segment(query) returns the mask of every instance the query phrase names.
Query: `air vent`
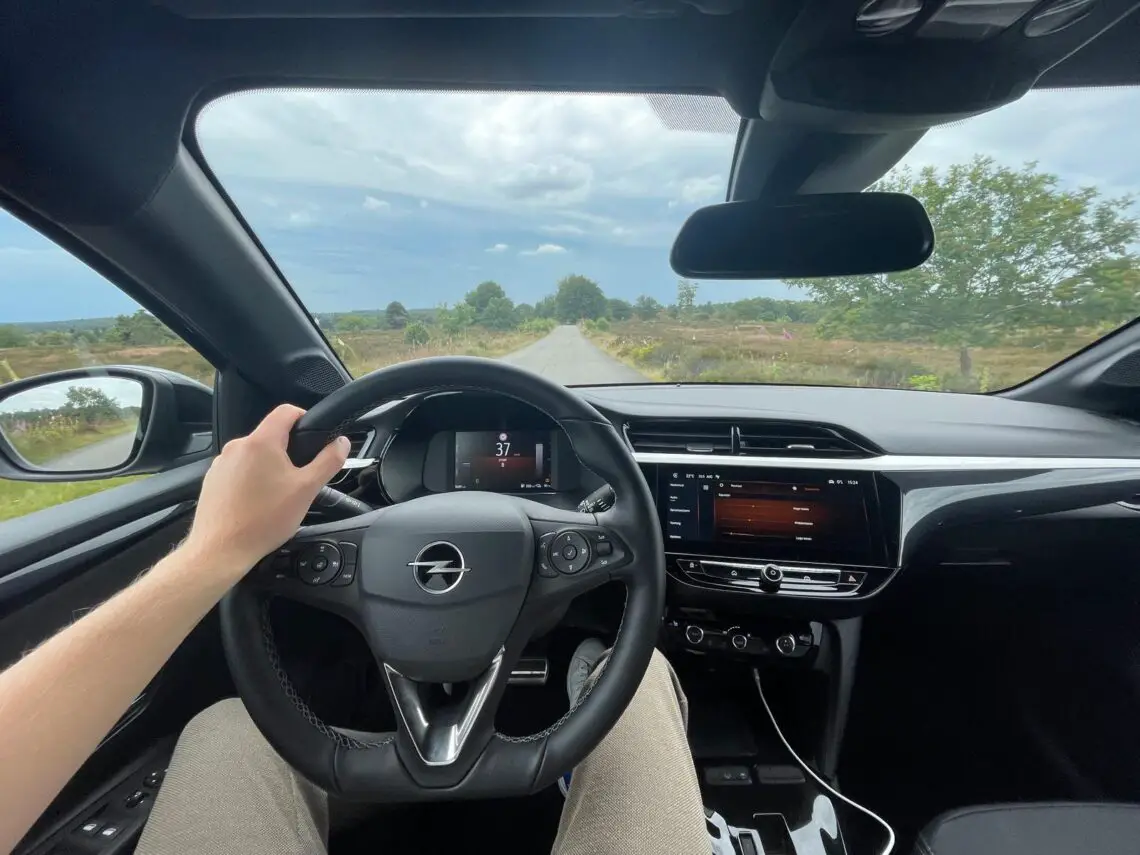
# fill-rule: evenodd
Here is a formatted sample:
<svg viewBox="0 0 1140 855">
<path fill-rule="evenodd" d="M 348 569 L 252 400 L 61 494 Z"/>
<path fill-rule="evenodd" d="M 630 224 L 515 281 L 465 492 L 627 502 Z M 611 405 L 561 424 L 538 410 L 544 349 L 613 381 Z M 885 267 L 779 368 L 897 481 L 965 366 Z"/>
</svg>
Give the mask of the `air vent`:
<svg viewBox="0 0 1140 855">
<path fill-rule="evenodd" d="M 748 456 L 852 458 L 871 456 L 871 452 L 856 441 L 834 428 L 810 423 L 770 421 L 739 424 L 739 437 L 738 454 Z"/>
<path fill-rule="evenodd" d="M 351 449 L 349 455 L 350 458 L 359 458 L 364 456 L 364 451 L 372 439 L 373 433 L 370 431 L 366 432 L 352 432 L 345 434 L 349 439 Z"/>
<path fill-rule="evenodd" d="M 626 425 L 626 435 L 634 451 L 682 454 L 717 454 L 728 455 L 733 453 L 733 425 L 726 422 L 695 420 L 650 420 Z"/>
</svg>

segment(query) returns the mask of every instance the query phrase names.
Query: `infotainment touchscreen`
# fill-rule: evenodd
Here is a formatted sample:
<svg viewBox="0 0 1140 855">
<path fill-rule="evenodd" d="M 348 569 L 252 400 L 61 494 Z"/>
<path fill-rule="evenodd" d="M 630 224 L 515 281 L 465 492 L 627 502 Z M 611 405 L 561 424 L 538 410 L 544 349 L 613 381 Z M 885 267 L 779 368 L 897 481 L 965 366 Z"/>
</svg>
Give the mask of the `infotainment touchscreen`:
<svg viewBox="0 0 1140 855">
<path fill-rule="evenodd" d="M 657 500 L 667 551 L 748 557 L 760 559 L 792 559 L 851 564 L 881 564 L 884 558 L 884 543 L 872 473 L 813 470 L 781 470 L 739 467 L 702 469 L 661 465 L 657 474 Z"/>
</svg>

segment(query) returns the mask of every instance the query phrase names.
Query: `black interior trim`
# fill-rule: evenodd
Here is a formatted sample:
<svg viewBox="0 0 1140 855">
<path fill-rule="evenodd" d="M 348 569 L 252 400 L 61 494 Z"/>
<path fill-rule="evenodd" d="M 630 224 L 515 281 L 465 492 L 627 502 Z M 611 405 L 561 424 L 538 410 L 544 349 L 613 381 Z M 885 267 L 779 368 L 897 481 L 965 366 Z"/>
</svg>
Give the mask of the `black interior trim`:
<svg viewBox="0 0 1140 855">
<path fill-rule="evenodd" d="M 18 518 L 0 523 L 0 580 L 37 562 L 43 561 L 146 516 L 182 503 L 196 500 L 202 480 L 213 458 L 190 464 L 106 491 L 81 498 Z"/>
</svg>

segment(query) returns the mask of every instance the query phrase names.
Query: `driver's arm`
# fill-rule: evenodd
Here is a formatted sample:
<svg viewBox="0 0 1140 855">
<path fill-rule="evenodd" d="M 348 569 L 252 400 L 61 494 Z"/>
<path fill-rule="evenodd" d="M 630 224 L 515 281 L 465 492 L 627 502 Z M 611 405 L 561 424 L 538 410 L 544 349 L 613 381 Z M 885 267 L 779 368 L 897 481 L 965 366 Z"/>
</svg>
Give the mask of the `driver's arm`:
<svg viewBox="0 0 1140 855">
<path fill-rule="evenodd" d="M 9 852 L 198 622 L 258 559 L 277 548 L 294 534 L 319 489 L 342 467 L 350 444 L 341 436 L 306 467 L 294 467 L 285 452 L 290 430 L 303 411 L 288 405 L 273 410 L 250 436 L 227 443 L 205 477 L 191 531 L 183 543 L 135 583 L 0 673 L 0 854 Z"/>
</svg>

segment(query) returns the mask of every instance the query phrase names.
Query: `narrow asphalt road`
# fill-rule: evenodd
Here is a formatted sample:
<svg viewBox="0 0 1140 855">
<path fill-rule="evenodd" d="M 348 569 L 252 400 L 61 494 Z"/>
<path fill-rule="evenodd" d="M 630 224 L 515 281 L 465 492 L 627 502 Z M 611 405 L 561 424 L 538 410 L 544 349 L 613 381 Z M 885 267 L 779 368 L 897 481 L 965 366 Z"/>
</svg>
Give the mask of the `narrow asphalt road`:
<svg viewBox="0 0 1140 855">
<path fill-rule="evenodd" d="M 130 456 L 135 438 L 134 431 L 114 436 L 104 440 L 64 454 L 39 465 L 46 469 L 56 471 L 83 471 L 115 468 L 123 464 Z"/>
<path fill-rule="evenodd" d="M 565 385 L 645 382 L 647 378 L 635 370 L 614 359 L 584 337 L 576 326 L 564 325 L 556 328 L 547 336 L 524 348 L 500 358 L 505 361 L 538 373 L 552 380 Z"/>
</svg>

